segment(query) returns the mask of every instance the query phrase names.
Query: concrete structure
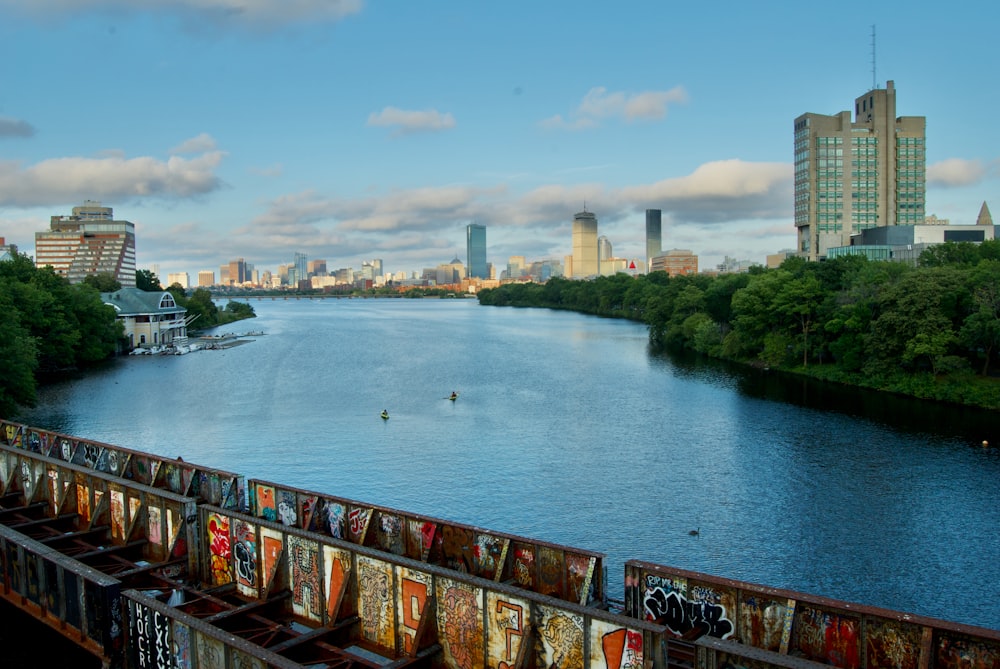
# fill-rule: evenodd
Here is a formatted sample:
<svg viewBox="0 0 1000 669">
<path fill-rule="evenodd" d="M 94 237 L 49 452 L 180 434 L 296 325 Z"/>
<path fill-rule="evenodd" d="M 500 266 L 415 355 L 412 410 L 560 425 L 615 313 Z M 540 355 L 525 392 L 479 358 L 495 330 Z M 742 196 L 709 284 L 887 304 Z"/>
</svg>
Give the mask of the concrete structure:
<svg viewBox="0 0 1000 669">
<path fill-rule="evenodd" d="M 616 273 L 615 272 L 611 262 L 613 258 L 613 248 L 611 243 L 607 236 L 602 235 L 597 238 L 598 256 L 598 273 L 603 276 Z"/>
<path fill-rule="evenodd" d="M 128 349 L 140 348 L 163 347 L 185 343 L 187 339 L 187 310 L 176 303 L 171 293 L 164 291 L 149 292 L 140 290 L 134 287 L 124 287 L 117 291 L 100 295 L 103 302 L 115 308 L 118 320 L 123 323 L 128 341 Z"/>
<path fill-rule="evenodd" d="M 489 278 L 489 272 L 487 264 L 486 241 L 486 226 L 479 224 L 470 224 L 466 226 L 467 248 L 467 275 L 472 278 Z"/>
<path fill-rule="evenodd" d="M 599 272 L 598 249 L 598 222 L 596 216 L 585 210 L 575 214 L 572 229 L 572 252 L 573 260 L 571 277 L 576 279 L 596 276 Z"/>
<path fill-rule="evenodd" d="M 233 286 L 241 286 L 249 281 L 246 262 L 243 258 L 238 258 L 230 261 L 228 267 L 227 284 Z"/>
<path fill-rule="evenodd" d="M 661 227 L 662 223 L 662 213 L 660 209 L 647 209 L 645 213 L 646 221 L 646 272 L 650 271 L 652 258 L 661 253 L 662 235 Z"/>
<path fill-rule="evenodd" d="M 213 271 L 209 270 L 198 271 L 198 287 L 209 287 L 215 285 L 215 275 Z"/>
<path fill-rule="evenodd" d="M 667 272 L 669 276 L 675 276 L 687 274 L 696 274 L 698 271 L 698 257 L 689 250 L 676 249 L 672 249 L 651 258 L 651 271 L 663 271 Z"/>
<path fill-rule="evenodd" d="M 993 226 L 992 218 L 986 202 L 984 200 L 977 218 L 976 226 Z"/>
<path fill-rule="evenodd" d="M 66 278 L 73 284 L 80 283 L 87 277 L 103 273 L 111 274 L 123 287 L 136 285 L 135 240 L 134 224 L 128 221 L 114 219 L 112 207 L 103 207 L 99 202 L 87 200 L 82 206 L 72 208 L 72 215 L 51 216 L 49 231 L 35 233 L 35 263 L 37 267 L 51 266 L 56 273 Z"/>
<path fill-rule="evenodd" d="M 853 123 L 849 110 L 832 116 L 809 113 L 799 116 L 794 122 L 794 214 L 798 240 L 797 252 L 810 260 L 822 259 L 830 248 L 848 246 L 852 235 L 866 229 L 886 226 L 923 224 L 925 216 L 925 180 L 926 174 L 925 117 L 896 117 L 896 92 L 891 79 L 884 89 L 874 89 L 855 99 Z"/>
<path fill-rule="evenodd" d="M 902 262 L 916 264 L 921 253 L 932 246 L 950 242 L 962 242 L 979 243 L 997 238 L 997 226 L 987 224 L 967 225 L 914 225 L 881 227 L 861 231 L 852 237 L 850 245 L 828 249 L 827 258 L 834 258 L 849 255 L 864 255 L 869 259 Z"/>
<path fill-rule="evenodd" d="M 327 263 L 325 259 L 315 259 L 307 262 L 307 272 L 310 277 L 321 276 L 326 276 L 328 272 L 327 267 Z"/>
</svg>

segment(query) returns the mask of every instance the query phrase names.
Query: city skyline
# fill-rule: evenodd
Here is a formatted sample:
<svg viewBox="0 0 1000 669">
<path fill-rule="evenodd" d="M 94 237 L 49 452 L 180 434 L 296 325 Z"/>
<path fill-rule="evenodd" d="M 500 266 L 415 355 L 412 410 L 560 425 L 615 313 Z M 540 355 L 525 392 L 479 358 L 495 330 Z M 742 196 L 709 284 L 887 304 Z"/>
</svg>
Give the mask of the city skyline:
<svg viewBox="0 0 1000 669">
<path fill-rule="evenodd" d="M 978 80 L 999 63 L 987 18 L 998 12 L 982 1 L 941 9 L 931 3 L 890 3 L 843 17 L 810 5 L 791 13 L 778 3 L 672 7 L 647 1 L 616 8 L 602 3 L 511 4 L 455 10 L 454 4 L 392 5 L 358 0 L 243 3 L 239 0 L 160 0 L 136 11 L 124 0 L 0 2 L 1 62 L 24 64 L 7 69 L 0 97 L 0 234 L 27 254 L 48 220 L 87 200 L 99 201 L 136 226 L 136 267 L 195 276 L 241 257 L 272 270 L 299 252 L 338 267 L 355 266 L 365 258 L 383 258 L 386 272 L 415 272 L 464 256 L 465 227 L 474 221 L 489 228 L 488 262 L 500 267 L 513 255 L 535 260 L 571 256 L 573 212 L 593 211 L 618 257 L 645 259 L 645 209 L 662 210 L 662 249 L 691 249 L 705 270 L 729 257 L 764 262 L 767 254 L 794 248 L 792 127 L 801 113 L 836 114 L 854 97 L 892 78 L 903 93 L 896 113 L 927 118 L 927 214 L 968 225 L 998 190 L 998 140 L 992 117 L 1000 92 Z M 836 35 L 831 48 L 815 49 L 819 33 Z"/>
</svg>

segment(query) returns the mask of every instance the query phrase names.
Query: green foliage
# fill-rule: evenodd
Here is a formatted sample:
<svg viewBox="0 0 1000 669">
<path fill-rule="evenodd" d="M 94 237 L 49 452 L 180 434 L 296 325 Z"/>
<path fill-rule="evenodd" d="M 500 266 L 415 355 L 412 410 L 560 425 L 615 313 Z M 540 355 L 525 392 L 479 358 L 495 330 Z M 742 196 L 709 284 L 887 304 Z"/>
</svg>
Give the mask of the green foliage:
<svg viewBox="0 0 1000 669">
<path fill-rule="evenodd" d="M 114 292 L 122 288 L 121 283 L 117 280 L 113 274 L 107 272 L 103 272 L 93 275 L 89 275 L 84 278 L 82 283 L 95 289 L 98 293 L 105 292 Z"/>
<path fill-rule="evenodd" d="M 116 322 L 114 310 L 101 302 L 99 291 L 90 282 L 72 286 L 49 267 L 37 269 L 27 256 L 17 255 L 10 260 L 0 263 L 0 370 L 0 415 L 10 416 L 18 405 L 34 404 L 39 376 L 74 369 L 105 358 L 112 354 L 122 334 L 121 325 Z"/>
<path fill-rule="evenodd" d="M 745 274 L 677 276 L 656 272 L 634 278 L 624 275 L 579 282 L 556 277 L 545 284 L 505 284 L 478 294 L 483 305 L 556 308 L 643 321 L 648 327 L 650 343 L 655 347 L 689 349 L 706 355 L 806 374 L 819 378 L 918 397 L 1000 409 L 1000 383 L 994 377 L 1000 357 L 1000 242 L 975 245 L 941 245 L 934 254 L 921 256 L 921 266 L 871 261 L 857 255 L 816 263 L 790 257 L 777 269 L 759 269 Z"/>
<path fill-rule="evenodd" d="M 141 290 L 149 292 L 154 292 L 163 290 L 159 279 L 153 271 L 142 269 L 136 271 L 136 287 Z"/>
</svg>

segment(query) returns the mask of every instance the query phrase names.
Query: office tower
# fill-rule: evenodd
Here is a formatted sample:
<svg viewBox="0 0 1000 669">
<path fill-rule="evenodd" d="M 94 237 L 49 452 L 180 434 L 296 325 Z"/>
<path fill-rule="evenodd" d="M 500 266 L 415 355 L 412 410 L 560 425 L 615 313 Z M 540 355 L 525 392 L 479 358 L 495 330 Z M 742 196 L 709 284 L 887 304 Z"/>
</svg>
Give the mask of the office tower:
<svg viewBox="0 0 1000 669">
<path fill-rule="evenodd" d="M 484 279 L 489 278 L 489 274 L 487 266 L 486 241 L 486 226 L 479 224 L 470 224 L 466 226 L 467 238 L 467 275 L 471 278 L 479 278 Z"/>
<path fill-rule="evenodd" d="M 585 210 L 575 214 L 572 228 L 573 250 L 573 278 L 583 278 L 595 276 L 598 272 L 597 218 L 594 214 Z"/>
<path fill-rule="evenodd" d="M 307 271 L 309 276 L 327 276 L 327 264 L 325 259 L 315 259 L 307 262 Z"/>
<path fill-rule="evenodd" d="M 167 287 L 168 287 L 176 283 L 182 288 L 187 289 L 189 286 L 189 276 L 187 272 L 179 272 L 177 273 L 169 273 L 167 277 Z"/>
<path fill-rule="evenodd" d="M 246 264 L 244 258 L 238 258 L 229 262 L 228 271 L 228 284 L 236 286 L 240 286 L 249 281 Z"/>
<path fill-rule="evenodd" d="M 37 267 L 51 266 L 57 274 L 66 278 L 72 283 L 81 283 L 85 277 L 102 273 L 109 273 L 123 286 L 135 287 L 135 232 L 133 223 L 122 220 L 114 220 L 112 207 L 103 207 L 99 202 L 87 200 L 83 206 L 73 208 L 72 215 L 52 216 L 50 220 L 50 231 L 35 233 L 35 263 Z"/>
<path fill-rule="evenodd" d="M 198 271 L 198 287 L 209 287 L 215 285 L 215 275 L 213 271 L 209 270 Z"/>
<path fill-rule="evenodd" d="M 811 260 L 824 259 L 828 249 L 850 245 L 851 235 L 865 229 L 888 226 L 923 224 L 925 216 L 925 182 L 926 164 L 925 141 L 926 117 L 897 117 L 895 83 L 890 80 L 884 89 L 876 88 L 855 99 L 854 122 L 848 110 L 833 116 L 807 113 L 796 118 L 794 126 L 794 206 L 799 254 Z"/>
<path fill-rule="evenodd" d="M 662 214 L 660 209 L 647 209 L 645 213 L 646 219 L 646 272 L 650 271 L 652 258 L 661 253 L 662 235 Z"/>
<path fill-rule="evenodd" d="M 612 267 L 610 262 L 613 256 L 612 244 L 606 236 L 602 235 L 597 239 L 598 251 L 599 274 L 604 275 L 613 274 Z"/>
</svg>

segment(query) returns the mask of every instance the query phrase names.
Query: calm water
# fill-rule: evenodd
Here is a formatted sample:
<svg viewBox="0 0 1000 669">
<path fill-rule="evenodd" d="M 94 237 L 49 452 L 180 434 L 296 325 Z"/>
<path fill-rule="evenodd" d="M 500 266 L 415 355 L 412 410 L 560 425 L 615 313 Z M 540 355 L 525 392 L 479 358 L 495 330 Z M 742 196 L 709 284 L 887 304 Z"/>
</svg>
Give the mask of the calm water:
<svg viewBox="0 0 1000 669">
<path fill-rule="evenodd" d="M 611 596 L 621 596 L 623 561 L 635 558 L 742 580 L 1000 629 L 1000 448 L 981 449 L 983 438 L 1000 447 L 999 417 L 823 387 L 709 363 L 678 362 L 650 354 L 642 325 L 560 312 L 481 307 L 473 300 L 329 300 L 251 301 L 259 318 L 231 325 L 229 331 L 263 330 L 266 334 L 243 346 L 182 356 L 122 358 L 86 378 L 43 389 L 38 407 L 17 417 L 25 423 L 327 493 L 606 553 Z M 456 403 L 444 399 L 454 389 L 461 394 Z"/>
</svg>

